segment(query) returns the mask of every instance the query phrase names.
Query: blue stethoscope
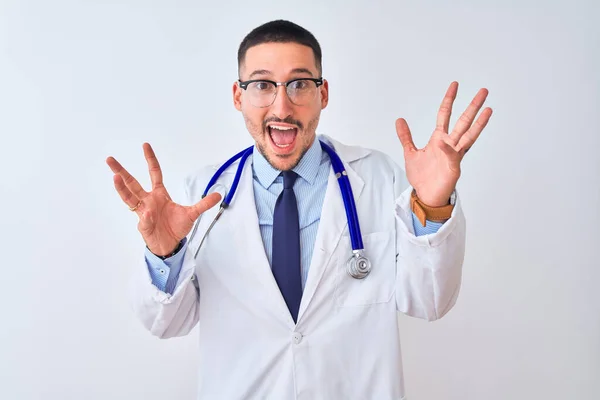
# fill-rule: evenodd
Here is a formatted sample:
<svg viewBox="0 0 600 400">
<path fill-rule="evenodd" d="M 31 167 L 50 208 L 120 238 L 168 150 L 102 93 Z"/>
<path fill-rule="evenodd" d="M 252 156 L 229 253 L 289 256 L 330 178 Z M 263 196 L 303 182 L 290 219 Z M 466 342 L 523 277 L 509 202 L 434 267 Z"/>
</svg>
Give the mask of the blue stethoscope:
<svg viewBox="0 0 600 400">
<path fill-rule="evenodd" d="M 339 184 L 344 204 L 350 234 L 352 249 L 352 255 L 347 263 L 347 273 L 352 277 L 356 279 L 363 279 L 369 274 L 372 268 L 370 260 L 363 255 L 364 249 L 356 207 L 350 183 L 345 169 L 341 160 L 334 150 L 328 145 L 322 141 L 320 141 L 322 149 L 329 155 L 332 165 L 334 171 Z M 230 205 L 238 186 L 245 162 L 249 156 L 253 153 L 253 146 L 250 146 L 232 157 L 220 167 L 210 180 L 202 196 L 204 198 L 223 172 L 232 164 L 240 158 L 240 161 L 231 187 L 225 198 L 221 203 L 220 208 L 214 219 L 206 232 L 194 254 L 195 259 L 208 234 L 211 230 L 224 211 Z M 195 235 L 199 225 L 200 217 L 196 222 L 189 240 L 190 243 Z"/>
</svg>

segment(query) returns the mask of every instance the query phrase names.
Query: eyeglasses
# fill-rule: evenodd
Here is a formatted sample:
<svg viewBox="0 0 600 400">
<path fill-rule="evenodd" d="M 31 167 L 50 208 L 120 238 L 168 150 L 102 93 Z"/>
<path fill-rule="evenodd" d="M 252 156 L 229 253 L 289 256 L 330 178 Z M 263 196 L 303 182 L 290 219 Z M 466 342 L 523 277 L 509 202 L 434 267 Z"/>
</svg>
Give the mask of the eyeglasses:
<svg viewBox="0 0 600 400">
<path fill-rule="evenodd" d="M 256 107 L 262 108 L 272 105 L 277 95 L 277 90 L 278 86 L 285 86 L 287 95 L 292 103 L 299 106 L 303 106 L 308 104 L 315 99 L 318 92 L 317 88 L 323 84 L 323 78 L 299 78 L 284 82 L 277 82 L 269 80 L 249 80 L 243 82 L 239 80 L 239 86 L 247 92 L 251 104 Z"/>
</svg>

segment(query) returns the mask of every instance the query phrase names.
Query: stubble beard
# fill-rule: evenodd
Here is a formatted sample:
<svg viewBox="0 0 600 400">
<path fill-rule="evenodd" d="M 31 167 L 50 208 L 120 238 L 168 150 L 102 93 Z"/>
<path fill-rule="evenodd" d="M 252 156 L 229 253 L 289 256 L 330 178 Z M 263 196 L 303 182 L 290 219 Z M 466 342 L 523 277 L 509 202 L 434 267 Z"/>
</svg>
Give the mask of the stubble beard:
<svg viewBox="0 0 600 400">
<path fill-rule="evenodd" d="M 271 140 L 268 132 L 266 129 L 254 134 L 251 132 L 257 132 L 256 126 L 250 122 L 247 118 L 245 118 L 247 127 L 251 134 L 254 138 L 259 152 L 273 168 L 279 170 L 271 156 L 267 153 L 263 143 L 256 140 L 256 137 L 263 137 L 267 140 Z M 297 140 L 306 133 L 313 137 L 313 141 L 316 140 L 316 131 L 319 121 L 319 116 L 309 122 L 305 130 L 298 131 L 296 140 Z M 286 170 L 291 170 L 296 167 L 314 142 L 305 144 L 300 154 L 293 164 L 286 168 Z M 294 156 L 290 154 L 291 155 L 284 155 L 279 157 L 279 159 L 284 159 Z"/>
</svg>

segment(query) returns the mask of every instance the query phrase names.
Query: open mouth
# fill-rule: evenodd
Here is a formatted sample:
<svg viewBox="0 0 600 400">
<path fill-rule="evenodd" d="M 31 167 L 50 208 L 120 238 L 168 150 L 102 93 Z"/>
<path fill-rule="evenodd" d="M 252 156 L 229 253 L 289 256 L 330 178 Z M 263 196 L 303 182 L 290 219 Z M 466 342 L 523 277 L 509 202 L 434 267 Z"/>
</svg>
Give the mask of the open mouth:
<svg viewBox="0 0 600 400">
<path fill-rule="evenodd" d="M 288 125 L 272 124 L 267 127 L 267 128 L 271 141 L 272 146 L 277 154 L 284 154 L 291 153 L 295 146 L 298 129 L 296 127 Z"/>
</svg>

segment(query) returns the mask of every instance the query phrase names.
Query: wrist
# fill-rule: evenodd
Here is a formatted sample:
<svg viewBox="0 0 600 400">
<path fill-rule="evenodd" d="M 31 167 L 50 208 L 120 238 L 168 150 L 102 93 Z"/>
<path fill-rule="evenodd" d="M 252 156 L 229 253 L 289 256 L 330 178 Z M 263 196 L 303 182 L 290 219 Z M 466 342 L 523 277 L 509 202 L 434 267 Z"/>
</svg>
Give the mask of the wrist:
<svg viewBox="0 0 600 400">
<path fill-rule="evenodd" d="M 423 196 L 422 196 L 415 190 L 413 190 L 414 195 L 418 198 L 420 203 L 428 207 L 433 208 L 437 208 L 449 205 L 450 204 L 450 196 L 445 197 L 431 198 Z"/>
<path fill-rule="evenodd" d="M 435 204 L 442 204 L 434 206 L 426 203 L 418 197 L 416 190 L 413 190 L 411 194 L 410 204 L 413 212 L 423 227 L 426 226 L 426 221 L 438 222 L 442 223 L 450 219 L 454 206 L 451 201 L 451 196 L 445 202 L 432 202 Z"/>
<path fill-rule="evenodd" d="M 171 251 L 166 253 L 167 254 L 163 254 L 163 252 L 155 252 L 151 250 L 151 249 L 147 247 L 150 252 L 159 258 L 163 260 L 164 260 L 173 256 L 179 252 L 182 248 L 184 243 L 184 240 L 180 240 L 177 244 Z"/>
</svg>

